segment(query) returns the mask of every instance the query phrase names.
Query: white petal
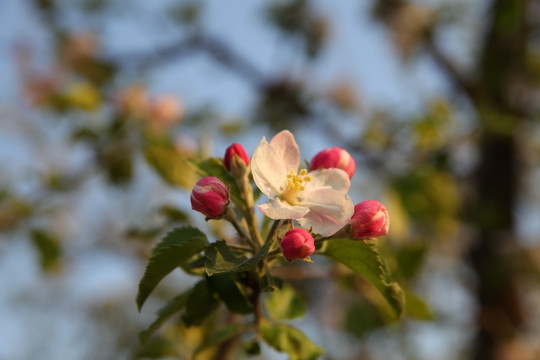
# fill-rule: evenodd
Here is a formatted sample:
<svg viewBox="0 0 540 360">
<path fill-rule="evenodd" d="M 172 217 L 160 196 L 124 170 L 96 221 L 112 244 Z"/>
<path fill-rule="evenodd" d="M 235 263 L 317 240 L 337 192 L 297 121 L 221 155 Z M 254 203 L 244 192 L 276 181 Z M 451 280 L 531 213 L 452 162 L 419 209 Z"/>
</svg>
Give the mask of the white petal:
<svg viewBox="0 0 540 360">
<path fill-rule="evenodd" d="M 292 133 L 287 130 L 283 130 L 274 136 L 269 145 L 274 149 L 276 153 L 281 159 L 281 160 L 289 173 L 291 169 L 297 172 L 300 161 L 300 152 L 297 144 Z"/>
<path fill-rule="evenodd" d="M 270 144 L 263 138 L 255 150 L 251 160 L 251 168 L 254 180 L 258 188 L 271 199 L 283 191 L 286 180 L 286 176 L 289 170 L 285 165 L 283 161 Z"/>
<path fill-rule="evenodd" d="M 309 191 L 311 189 L 315 190 L 317 188 L 324 188 L 328 187 L 341 192 L 345 193 L 349 190 L 350 184 L 350 180 L 348 174 L 344 171 L 340 169 L 334 168 L 329 169 L 320 169 L 313 171 L 307 174 L 311 177 L 311 182 L 308 183 L 306 187 Z"/>
<path fill-rule="evenodd" d="M 306 215 L 309 211 L 308 207 L 298 206 L 293 206 L 283 201 L 278 198 L 274 198 L 274 199 L 257 207 L 267 216 L 272 219 L 297 219 L 301 218 Z"/>
<path fill-rule="evenodd" d="M 354 211 L 354 206 L 349 196 L 339 191 L 328 188 L 321 188 L 313 191 L 305 191 L 303 195 L 303 201 L 299 203 L 299 206 L 307 206 L 310 211 L 303 218 L 298 219 L 298 223 L 303 227 L 307 229 L 312 228 L 312 232 L 327 236 L 332 235 L 348 223 Z"/>
</svg>

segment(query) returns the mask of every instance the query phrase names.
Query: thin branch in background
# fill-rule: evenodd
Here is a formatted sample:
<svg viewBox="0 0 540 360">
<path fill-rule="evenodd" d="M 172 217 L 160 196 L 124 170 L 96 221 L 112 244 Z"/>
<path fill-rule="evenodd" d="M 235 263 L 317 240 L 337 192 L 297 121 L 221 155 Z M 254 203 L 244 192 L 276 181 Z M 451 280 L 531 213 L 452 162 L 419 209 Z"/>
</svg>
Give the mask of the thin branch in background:
<svg viewBox="0 0 540 360">
<path fill-rule="evenodd" d="M 448 79 L 455 87 L 459 91 L 473 101 L 478 98 L 478 89 L 459 71 L 457 67 L 440 48 L 440 47 L 434 39 L 432 34 L 426 37 L 425 47 L 435 62 Z"/>
<path fill-rule="evenodd" d="M 247 60 L 218 38 L 207 35 L 202 35 L 198 34 L 182 40 L 161 47 L 148 52 L 136 52 L 120 54 L 111 56 L 109 60 L 128 66 L 137 67 L 151 67 L 172 61 L 180 61 L 198 53 L 205 53 L 217 62 L 239 76 L 247 80 L 257 88 L 264 88 L 269 82 L 264 74 Z"/>
</svg>

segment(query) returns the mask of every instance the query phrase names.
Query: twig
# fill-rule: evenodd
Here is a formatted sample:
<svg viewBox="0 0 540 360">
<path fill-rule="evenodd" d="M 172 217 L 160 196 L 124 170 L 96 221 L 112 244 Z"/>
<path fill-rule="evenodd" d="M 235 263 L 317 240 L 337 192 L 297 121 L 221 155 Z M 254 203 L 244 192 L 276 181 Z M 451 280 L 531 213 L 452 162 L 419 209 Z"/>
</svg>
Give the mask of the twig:
<svg viewBox="0 0 540 360">
<path fill-rule="evenodd" d="M 205 53 L 212 57 L 215 61 L 242 77 L 249 80 L 256 88 L 263 88 L 269 82 L 260 70 L 253 66 L 250 62 L 241 56 L 228 45 L 219 39 L 209 35 L 196 34 L 192 36 L 161 47 L 148 52 L 136 52 L 120 54 L 112 56 L 108 59 L 116 63 L 128 63 L 133 66 L 138 67 L 147 67 L 159 65 L 165 62 L 174 60 L 177 61 L 199 52 Z"/>
</svg>

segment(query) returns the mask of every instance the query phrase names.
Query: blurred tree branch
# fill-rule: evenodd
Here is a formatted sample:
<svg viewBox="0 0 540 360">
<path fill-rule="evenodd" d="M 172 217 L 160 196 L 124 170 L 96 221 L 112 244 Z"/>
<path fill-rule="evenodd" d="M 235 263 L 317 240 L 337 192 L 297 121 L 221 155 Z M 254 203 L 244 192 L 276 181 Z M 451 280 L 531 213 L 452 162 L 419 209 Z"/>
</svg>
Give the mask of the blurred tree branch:
<svg viewBox="0 0 540 360">
<path fill-rule="evenodd" d="M 264 74 L 245 58 L 231 48 L 232 47 L 216 37 L 208 35 L 197 34 L 150 51 L 129 53 L 112 55 L 110 58 L 113 62 L 127 66 L 139 67 L 144 68 L 159 65 L 166 62 L 179 61 L 186 59 L 198 53 L 205 53 L 218 63 L 249 82 L 259 89 L 269 82 Z"/>
</svg>

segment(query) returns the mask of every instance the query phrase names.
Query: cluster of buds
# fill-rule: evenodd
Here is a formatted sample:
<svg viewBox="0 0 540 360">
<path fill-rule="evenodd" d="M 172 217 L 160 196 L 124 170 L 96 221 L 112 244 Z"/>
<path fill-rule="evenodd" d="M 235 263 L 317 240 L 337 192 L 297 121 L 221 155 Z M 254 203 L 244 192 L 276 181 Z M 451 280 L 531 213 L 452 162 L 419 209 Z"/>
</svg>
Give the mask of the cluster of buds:
<svg viewBox="0 0 540 360">
<path fill-rule="evenodd" d="M 201 213 L 208 219 L 220 219 L 225 215 L 230 204 L 228 187 L 220 180 L 215 177 L 209 176 L 203 178 L 197 182 L 192 191 L 191 196 L 191 201 L 192 209 Z M 224 166 L 231 174 L 239 176 L 247 174 L 246 170 L 249 163 L 249 158 L 245 150 L 242 145 L 235 143 L 226 149 L 224 160 Z"/>
<path fill-rule="evenodd" d="M 379 237 L 387 234 L 389 227 L 389 216 L 387 210 L 380 202 L 373 200 L 367 200 L 357 204 L 340 232 L 334 232 L 336 236 L 345 235 L 353 239 L 362 239 Z M 229 191 L 228 187 L 218 178 L 209 176 L 201 179 L 194 187 L 191 196 L 192 209 L 202 213 L 208 219 L 220 219 L 225 217 L 227 220 L 234 221 L 231 217 Z M 224 167 L 235 178 L 246 203 L 246 207 L 253 207 L 252 191 L 249 178 L 250 160 L 242 145 L 235 143 L 227 148 L 223 160 Z M 310 261 L 310 256 L 315 252 L 315 240 L 310 231 L 300 227 L 288 229 L 280 241 L 281 249 L 284 256 L 289 262 L 298 259 Z M 317 177 L 317 171 L 325 174 L 326 169 L 339 169 L 346 173 L 341 176 L 350 180 L 354 174 L 356 166 L 354 159 L 345 149 L 334 147 L 322 151 L 315 155 L 310 163 L 312 170 Z M 306 176 L 306 169 L 297 174 L 287 175 L 286 183 L 282 187 L 281 202 L 277 202 L 278 206 L 284 201 L 295 205 L 295 191 L 305 191 L 304 187 L 291 190 L 289 182 L 294 181 L 301 183 L 311 181 L 311 177 Z M 285 217 L 277 217 L 277 219 L 296 219 L 296 217 Z M 286 205 L 283 211 L 285 213 L 290 210 Z M 290 151 L 290 148 L 284 147 L 285 151 Z M 261 206 L 258 207 L 268 216 Z M 279 187 L 273 190 L 278 193 Z M 261 187 L 255 178 L 257 186 Z M 331 239 L 330 235 L 324 239 Z"/>
</svg>

